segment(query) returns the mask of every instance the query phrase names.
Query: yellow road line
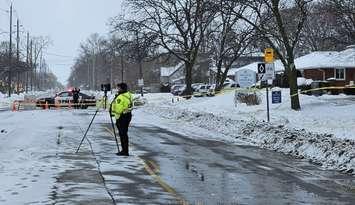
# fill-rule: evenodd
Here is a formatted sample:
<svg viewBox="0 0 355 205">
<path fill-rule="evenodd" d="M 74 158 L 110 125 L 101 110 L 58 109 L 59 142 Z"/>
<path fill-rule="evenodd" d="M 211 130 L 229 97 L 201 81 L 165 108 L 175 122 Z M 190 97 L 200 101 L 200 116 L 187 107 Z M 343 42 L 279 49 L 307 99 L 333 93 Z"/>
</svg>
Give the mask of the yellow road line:
<svg viewBox="0 0 355 205">
<path fill-rule="evenodd" d="M 161 177 L 156 174 L 156 173 L 160 172 L 159 168 L 154 162 L 150 160 L 146 161 L 140 157 L 138 156 L 136 156 L 145 169 L 149 174 L 150 176 L 154 178 L 159 185 L 166 191 L 171 194 L 174 195 L 177 200 L 183 205 L 188 205 L 188 203 L 180 196 L 177 193 L 173 188 L 166 183 L 164 181 Z M 114 134 L 112 130 L 106 127 L 104 127 L 105 130 L 114 137 Z M 153 169 L 149 166 L 150 164 L 153 168 Z"/>
</svg>

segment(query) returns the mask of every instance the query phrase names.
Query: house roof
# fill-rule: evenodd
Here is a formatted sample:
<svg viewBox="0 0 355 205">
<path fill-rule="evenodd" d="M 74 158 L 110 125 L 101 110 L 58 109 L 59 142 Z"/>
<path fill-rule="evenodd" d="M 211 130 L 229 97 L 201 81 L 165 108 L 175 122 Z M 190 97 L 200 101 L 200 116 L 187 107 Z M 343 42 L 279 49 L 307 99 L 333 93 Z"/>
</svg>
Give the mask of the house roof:
<svg viewBox="0 0 355 205">
<path fill-rule="evenodd" d="M 172 75 L 174 73 L 179 69 L 180 69 L 181 66 L 184 65 L 184 62 L 181 62 L 175 66 L 167 67 L 161 67 L 160 70 L 160 76 L 163 77 L 168 77 Z"/>
<path fill-rule="evenodd" d="M 298 70 L 312 69 L 329 68 L 355 68 L 355 45 L 347 47 L 347 49 L 339 52 L 335 51 L 321 51 L 313 52 L 304 56 L 295 59 L 295 65 Z M 262 62 L 255 62 L 245 66 L 237 68 L 230 69 L 227 75 L 234 75 L 237 70 L 248 69 L 257 72 L 257 64 Z M 284 70 L 284 66 L 280 60 L 275 60 L 275 72 L 279 72 Z"/>
<path fill-rule="evenodd" d="M 307 55 L 295 59 L 295 64 L 297 69 L 301 69 L 302 70 L 307 69 L 328 68 L 355 68 L 355 46 L 349 46 L 347 49 L 339 52 L 333 51 L 323 51 L 313 52 Z"/>
<path fill-rule="evenodd" d="M 333 67 L 333 62 L 332 60 L 337 53 L 338 52 L 330 51 L 317 51 L 295 59 L 295 64 L 297 69 L 307 69 L 322 68 Z"/>
<path fill-rule="evenodd" d="M 254 72 L 258 72 L 258 71 L 257 67 L 259 63 L 264 63 L 262 62 L 255 62 L 238 68 L 233 68 L 229 70 L 227 75 L 229 76 L 231 75 L 235 75 L 235 72 L 238 70 L 242 70 L 246 69 L 256 71 Z M 283 71 L 284 69 L 284 68 L 280 60 L 276 60 L 275 63 L 275 72 Z"/>
</svg>

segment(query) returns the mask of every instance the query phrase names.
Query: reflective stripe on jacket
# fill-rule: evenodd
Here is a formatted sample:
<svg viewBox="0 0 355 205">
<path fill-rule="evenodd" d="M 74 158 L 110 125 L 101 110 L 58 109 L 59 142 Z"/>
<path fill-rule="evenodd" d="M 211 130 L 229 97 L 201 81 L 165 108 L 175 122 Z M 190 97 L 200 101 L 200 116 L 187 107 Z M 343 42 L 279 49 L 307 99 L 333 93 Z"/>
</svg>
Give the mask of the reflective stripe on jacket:
<svg viewBox="0 0 355 205">
<path fill-rule="evenodd" d="M 113 101 L 111 107 L 111 111 L 112 113 L 115 117 L 117 120 L 123 114 L 130 112 L 131 112 L 133 105 L 133 97 L 131 93 L 130 92 L 126 92 L 117 96 Z"/>
</svg>

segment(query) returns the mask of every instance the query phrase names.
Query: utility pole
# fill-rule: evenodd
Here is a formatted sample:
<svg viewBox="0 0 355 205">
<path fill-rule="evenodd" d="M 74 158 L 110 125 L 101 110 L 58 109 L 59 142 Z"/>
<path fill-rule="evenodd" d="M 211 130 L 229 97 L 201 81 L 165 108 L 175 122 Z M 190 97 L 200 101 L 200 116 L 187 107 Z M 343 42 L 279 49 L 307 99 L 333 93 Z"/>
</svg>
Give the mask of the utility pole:
<svg viewBox="0 0 355 205">
<path fill-rule="evenodd" d="M 139 46 L 139 40 L 138 31 L 136 31 L 136 40 L 137 40 L 136 44 L 137 54 L 139 66 L 139 75 L 138 86 L 140 86 L 141 91 L 141 95 L 143 98 L 143 91 L 144 83 L 143 79 L 142 64 L 142 59 L 141 52 Z"/>
<path fill-rule="evenodd" d="M 16 69 L 17 67 L 16 71 L 17 69 L 17 94 L 19 94 L 20 73 L 19 68 L 20 70 L 19 65 L 20 65 L 19 61 L 20 63 L 19 50 L 20 39 L 19 34 L 19 19 L 17 19 L 17 26 L 16 24 L 17 30 L 17 34 L 16 43 L 17 41 L 16 48 L 17 49 L 16 56 L 17 64 Z"/>
<path fill-rule="evenodd" d="M 112 68 L 115 64 L 114 61 L 112 66 L 110 66 L 110 84 L 112 87 L 113 83 L 113 79 Z M 115 61 L 115 60 L 116 59 L 112 60 Z"/>
<path fill-rule="evenodd" d="M 38 82 L 38 90 L 41 90 L 42 86 L 42 81 L 43 77 L 42 74 L 43 54 L 42 49 L 41 52 L 39 66 Z"/>
<path fill-rule="evenodd" d="M 48 89 L 47 80 L 47 64 L 44 64 L 44 71 L 43 86 L 44 90 Z"/>
<path fill-rule="evenodd" d="M 124 82 L 124 69 L 123 60 L 123 56 L 122 52 L 120 56 L 121 66 L 121 82 Z"/>
<path fill-rule="evenodd" d="M 34 62 L 33 66 L 34 72 L 34 89 L 35 91 L 37 87 L 38 90 L 38 83 L 37 68 L 37 62 L 38 58 L 37 51 L 38 53 L 37 49 L 37 45 L 35 42 L 34 49 Z"/>
<path fill-rule="evenodd" d="M 88 86 L 87 87 L 89 91 L 91 87 L 90 83 L 91 85 L 90 81 L 91 83 L 90 74 L 90 58 L 88 57 L 86 57 L 87 71 L 87 84 Z"/>
<path fill-rule="evenodd" d="M 12 4 L 11 2 L 10 11 L 10 33 L 9 50 L 9 65 L 8 82 L 8 96 L 11 97 L 12 90 L 11 86 L 12 78 L 11 80 L 12 76 L 12 72 L 11 74 L 12 70 Z"/>
<path fill-rule="evenodd" d="M 28 93 L 29 79 L 29 75 L 28 71 L 29 67 L 29 32 L 27 32 L 27 36 L 26 51 L 26 73 L 25 71 L 26 75 L 26 88 L 25 92 Z"/>
<path fill-rule="evenodd" d="M 93 48 L 93 57 L 92 62 L 93 60 L 92 65 L 93 63 L 92 68 L 92 80 L 93 90 L 96 90 L 95 74 L 95 69 L 96 59 L 95 48 Z"/>
<path fill-rule="evenodd" d="M 30 45 L 30 56 L 29 60 L 30 66 L 30 71 L 31 83 L 30 88 L 31 86 L 31 91 L 33 91 L 33 87 L 34 85 L 33 80 L 34 82 L 33 66 L 33 41 L 31 38 Z"/>
</svg>

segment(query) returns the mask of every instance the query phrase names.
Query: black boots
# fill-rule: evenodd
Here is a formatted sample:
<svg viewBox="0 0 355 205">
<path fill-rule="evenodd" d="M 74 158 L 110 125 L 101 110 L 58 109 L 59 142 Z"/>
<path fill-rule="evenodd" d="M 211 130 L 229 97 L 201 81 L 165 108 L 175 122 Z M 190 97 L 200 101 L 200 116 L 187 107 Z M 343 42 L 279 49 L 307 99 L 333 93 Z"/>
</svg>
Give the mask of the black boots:
<svg viewBox="0 0 355 205">
<path fill-rule="evenodd" d="M 117 156 L 129 156 L 129 154 L 121 151 L 121 152 L 116 153 Z"/>
</svg>

